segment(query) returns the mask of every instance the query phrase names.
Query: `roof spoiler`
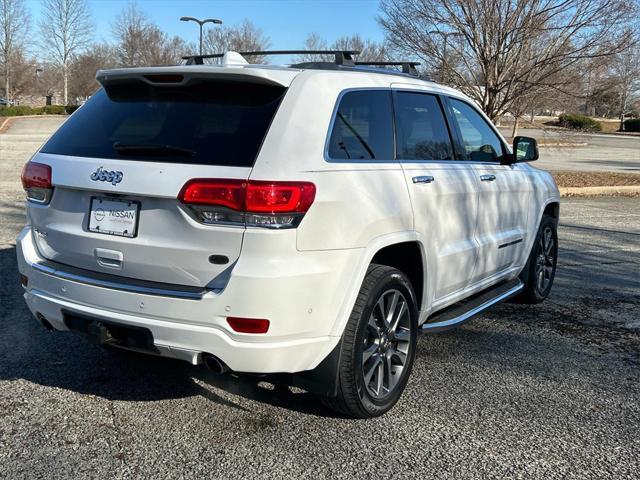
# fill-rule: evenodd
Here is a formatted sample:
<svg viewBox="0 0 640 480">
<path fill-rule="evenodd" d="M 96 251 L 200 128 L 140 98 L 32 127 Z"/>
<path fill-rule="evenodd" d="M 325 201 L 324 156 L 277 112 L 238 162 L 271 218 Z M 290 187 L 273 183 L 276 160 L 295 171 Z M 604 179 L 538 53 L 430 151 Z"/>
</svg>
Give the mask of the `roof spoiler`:
<svg viewBox="0 0 640 480">
<path fill-rule="evenodd" d="M 210 68 L 194 65 L 128 68 L 107 70 L 99 70 L 96 74 L 96 79 L 103 87 L 130 82 L 132 80 L 137 80 L 155 86 L 182 86 L 195 79 L 214 79 L 288 87 L 297 73 L 284 70 L 268 69 L 244 68 L 243 64 L 232 58 L 233 63 L 229 62 L 229 67 L 222 68 L 214 66 Z"/>
</svg>

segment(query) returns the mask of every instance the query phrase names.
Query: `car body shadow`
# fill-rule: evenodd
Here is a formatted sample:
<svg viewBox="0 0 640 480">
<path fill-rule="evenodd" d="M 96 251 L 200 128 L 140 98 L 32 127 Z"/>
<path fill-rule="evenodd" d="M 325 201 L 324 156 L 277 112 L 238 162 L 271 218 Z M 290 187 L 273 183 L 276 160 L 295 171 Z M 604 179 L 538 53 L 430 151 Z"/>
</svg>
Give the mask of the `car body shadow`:
<svg viewBox="0 0 640 480">
<path fill-rule="evenodd" d="M 246 407 L 233 399 L 233 395 L 285 409 L 321 416 L 335 416 L 312 395 L 298 389 L 290 389 L 281 383 L 271 384 L 264 377 L 244 375 L 216 375 L 201 365 L 194 366 L 182 361 L 99 346 L 90 343 L 82 335 L 69 332 L 48 331 L 36 320 L 26 306 L 17 271 L 16 248 L 0 249 L 0 270 L 6 273 L 5 281 L 0 286 L 0 380 L 24 380 L 46 386 L 59 388 L 116 401 L 152 401 L 181 398 L 199 395 L 212 402 L 232 408 L 247 411 Z"/>
</svg>

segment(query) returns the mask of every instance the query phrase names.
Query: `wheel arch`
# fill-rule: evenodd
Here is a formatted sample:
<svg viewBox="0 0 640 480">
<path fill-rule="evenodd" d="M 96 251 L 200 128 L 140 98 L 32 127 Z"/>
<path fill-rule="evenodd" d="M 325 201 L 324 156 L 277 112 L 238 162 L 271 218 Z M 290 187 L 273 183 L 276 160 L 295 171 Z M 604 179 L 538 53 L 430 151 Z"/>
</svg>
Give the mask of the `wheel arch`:
<svg viewBox="0 0 640 480">
<path fill-rule="evenodd" d="M 529 258 L 531 250 L 533 246 L 538 229 L 544 215 L 548 214 L 555 220 L 556 226 L 558 225 L 560 210 L 560 200 L 558 196 L 547 197 L 544 201 L 537 202 L 537 206 L 533 207 L 529 214 L 536 221 L 532 224 L 531 219 L 528 223 L 528 227 L 530 231 L 527 237 L 526 244 L 526 248 L 523 249 L 519 263 L 521 266 L 519 273 L 520 276 L 526 268 L 527 262 Z"/>
<path fill-rule="evenodd" d="M 342 353 L 342 335 L 347 322 L 350 316 L 370 265 L 376 262 L 395 267 L 404 272 L 399 266 L 406 265 L 410 259 L 414 261 L 420 260 L 420 269 L 415 269 L 409 274 L 405 272 L 411 281 L 418 271 L 422 273 L 422 277 L 419 288 L 420 293 L 416 292 L 417 301 L 419 310 L 424 308 L 427 302 L 428 287 L 425 272 L 429 270 L 427 253 L 423 242 L 419 234 L 414 231 L 406 231 L 386 235 L 373 239 L 363 251 L 357 272 L 354 272 L 353 280 L 343 302 L 339 317 L 335 321 L 331 332 L 331 336 L 337 337 L 336 344 L 315 369 L 294 374 L 294 384 L 317 394 L 330 397 L 335 397 L 337 393 L 338 367 Z M 407 259 L 400 258 L 404 252 L 410 252 Z"/>
<path fill-rule="evenodd" d="M 388 245 L 378 250 L 374 255 L 369 264 L 379 264 L 395 268 L 406 274 L 412 285 L 416 298 L 418 310 L 422 308 L 424 301 L 423 295 L 424 291 L 424 274 L 425 270 L 423 257 L 424 253 L 421 244 L 417 241 L 407 241 Z"/>
<path fill-rule="evenodd" d="M 429 264 L 425 247 L 421 237 L 416 231 L 403 231 L 374 238 L 363 251 L 358 269 L 354 274 L 353 280 L 343 302 L 340 315 L 335 321 L 330 335 L 341 336 L 344 328 L 352 310 L 369 266 L 376 258 L 384 264 L 390 266 L 402 265 L 402 260 L 396 263 L 400 252 L 410 251 L 413 259 L 420 258 L 423 282 L 419 288 L 421 293 L 416 292 L 419 310 L 423 310 L 427 302 L 429 287 L 427 283 L 428 277 L 424 273 L 429 271 Z M 410 279 L 417 274 L 413 271 L 411 275 L 405 272 Z"/>
<path fill-rule="evenodd" d="M 558 223 L 560 211 L 560 204 L 559 200 L 555 199 L 550 199 L 545 203 L 543 211 L 538 220 L 538 225 L 543 217 L 541 216 L 547 215 L 551 216 L 556 221 L 556 225 Z"/>
</svg>

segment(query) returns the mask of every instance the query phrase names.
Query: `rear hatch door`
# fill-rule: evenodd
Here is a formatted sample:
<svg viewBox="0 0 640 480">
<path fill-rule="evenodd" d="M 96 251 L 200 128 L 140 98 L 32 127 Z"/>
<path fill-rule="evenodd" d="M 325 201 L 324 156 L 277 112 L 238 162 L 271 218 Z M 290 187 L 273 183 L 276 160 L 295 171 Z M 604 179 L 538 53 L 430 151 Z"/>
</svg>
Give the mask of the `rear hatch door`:
<svg viewBox="0 0 640 480">
<path fill-rule="evenodd" d="M 240 74 L 203 76 L 155 69 L 149 76 L 136 69 L 131 77 L 121 72 L 103 81 L 105 86 L 71 116 L 32 160 L 51 165 L 54 190 L 49 206 L 30 204 L 29 213 L 38 249 L 45 258 L 64 265 L 141 280 L 170 284 L 215 288 L 225 283 L 225 276 L 240 254 L 244 228 L 236 226 L 214 226 L 201 224 L 176 198 L 187 180 L 198 178 L 247 179 L 287 86 L 277 82 Z"/>
</svg>

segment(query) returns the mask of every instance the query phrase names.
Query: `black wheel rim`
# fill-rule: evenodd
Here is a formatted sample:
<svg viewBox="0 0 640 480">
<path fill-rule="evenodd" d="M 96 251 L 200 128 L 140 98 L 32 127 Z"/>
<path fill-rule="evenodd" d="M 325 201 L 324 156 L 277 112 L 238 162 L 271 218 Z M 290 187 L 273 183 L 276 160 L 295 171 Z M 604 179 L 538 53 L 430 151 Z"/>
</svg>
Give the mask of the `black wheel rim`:
<svg viewBox="0 0 640 480">
<path fill-rule="evenodd" d="M 379 400 L 386 398 L 395 391 L 399 384 L 409 356 L 411 336 L 411 314 L 407 300 L 403 293 L 395 289 L 390 289 L 380 295 L 369 317 L 363 341 L 362 362 L 362 371 L 365 389 L 372 398 Z"/>
</svg>

